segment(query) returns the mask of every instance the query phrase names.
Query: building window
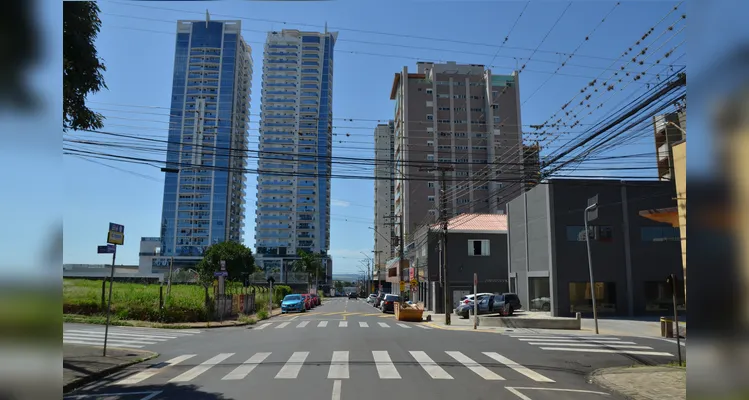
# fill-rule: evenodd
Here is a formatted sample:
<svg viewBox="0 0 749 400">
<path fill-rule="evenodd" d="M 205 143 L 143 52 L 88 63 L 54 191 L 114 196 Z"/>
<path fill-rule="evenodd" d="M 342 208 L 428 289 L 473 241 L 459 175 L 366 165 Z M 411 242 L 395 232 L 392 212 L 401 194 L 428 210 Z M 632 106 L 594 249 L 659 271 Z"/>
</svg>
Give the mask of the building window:
<svg viewBox="0 0 749 400">
<path fill-rule="evenodd" d="M 580 312 L 583 313 L 592 313 L 593 310 L 591 297 L 590 282 L 569 282 L 569 295 L 570 313 Z M 612 282 L 595 282 L 595 291 L 597 313 L 616 313 L 616 285 Z"/>
<path fill-rule="evenodd" d="M 497 116 L 494 116 L 493 119 L 495 124 L 499 124 L 501 121 L 501 117 Z"/>
<path fill-rule="evenodd" d="M 432 154 L 428 154 L 426 157 L 428 161 L 434 161 L 434 155 Z"/>
<path fill-rule="evenodd" d="M 528 280 L 529 304 L 529 310 L 534 311 L 544 311 L 546 312 L 551 311 L 549 277 L 529 277 Z"/>
<path fill-rule="evenodd" d="M 431 195 L 429 196 L 428 197 L 428 201 L 430 202 L 434 202 L 435 200 L 435 196 Z"/>
<path fill-rule="evenodd" d="M 613 241 L 612 226 L 593 226 L 589 225 L 588 228 L 589 236 L 591 240 L 603 242 L 609 242 Z M 576 241 L 585 242 L 585 226 L 567 226 L 566 231 L 567 241 Z"/>
<path fill-rule="evenodd" d="M 435 182 L 428 182 L 428 187 L 430 188 L 434 188 L 435 186 Z"/>
<path fill-rule="evenodd" d="M 427 146 L 432 147 L 434 146 L 434 141 L 427 141 Z"/>
<path fill-rule="evenodd" d="M 428 119 L 426 120 L 431 120 L 429 121 L 433 120 L 433 115 L 431 114 L 427 114 L 426 118 Z"/>
<path fill-rule="evenodd" d="M 426 91 L 427 94 L 431 94 L 433 93 L 433 89 L 431 88 L 427 88 Z"/>
<path fill-rule="evenodd" d="M 485 239 L 480 240 L 468 240 L 468 256 L 490 256 L 490 249 L 489 245 L 490 241 Z"/>
<path fill-rule="evenodd" d="M 431 101 L 426 101 L 426 107 L 433 107 L 433 102 Z"/>
<path fill-rule="evenodd" d="M 641 240 L 644 242 L 653 242 L 676 241 L 680 241 L 680 229 L 668 226 L 664 226 L 662 227 L 641 227 Z"/>
<path fill-rule="evenodd" d="M 643 286 L 646 312 L 673 312 L 673 308 L 672 285 L 664 280 L 662 281 L 649 281 L 643 282 Z M 685 304 L 684 281 L 680 279 L 676 283 L 676 291 L 677 309 L 681 311 L 686 309 Z"/>
</svg>

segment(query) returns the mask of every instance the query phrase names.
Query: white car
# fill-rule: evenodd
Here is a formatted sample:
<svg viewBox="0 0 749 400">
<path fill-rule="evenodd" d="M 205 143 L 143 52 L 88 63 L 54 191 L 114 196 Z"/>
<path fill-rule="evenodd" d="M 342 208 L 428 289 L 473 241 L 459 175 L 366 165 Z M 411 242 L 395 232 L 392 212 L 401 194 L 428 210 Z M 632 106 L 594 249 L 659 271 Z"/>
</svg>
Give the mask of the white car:
<svg viewBox="0 0 749 400">
<path fill-rule="evenodd" d="M 371 294 L 367 297 L 366 302 L 369 303 L 374 303 L 375 300 L 377 296 L 376 294 Z"/>
</svg>

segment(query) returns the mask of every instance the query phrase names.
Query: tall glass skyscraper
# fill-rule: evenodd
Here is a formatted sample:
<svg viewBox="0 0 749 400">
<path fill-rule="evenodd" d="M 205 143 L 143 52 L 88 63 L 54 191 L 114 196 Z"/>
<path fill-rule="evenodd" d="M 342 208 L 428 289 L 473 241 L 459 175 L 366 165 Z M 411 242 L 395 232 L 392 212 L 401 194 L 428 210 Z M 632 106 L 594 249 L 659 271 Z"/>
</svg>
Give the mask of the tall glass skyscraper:
<svg viewBox="0 0 749 400">
<path fill-rule="evenodd" d="M 167 157 L 167 168 L 179 171 L 166 173 L 163 200 L 160 256 L 153 259 L 153 272 L 161 272 L 173 259 L 175 268 L 191 266 L 201 259 L 208 246 L 228 240 L 241 242 L 243 238 L 246 180 L 243 170 L 247 162 L 249 112 L 252 68 L 251 49 L 241 37 L 241 21 L 211 21 L 207 19 L 202 21 L 178 21 Z"/>
<path fill-rule="evenodd" d="M 270 274 L 280 274 L 288 269 L 295 259 L 299 250 L 321 254 L 326 261 L 330 242 L 330 200 L 332 133 L 333 52 L 338 33 L 329 33 L 326 28 L 324 33 L 289 30 L 269 33 L 264 50 L 263 77 L 259 148 L 260 152 L 256 210 L 256 241 L 257 263 Z M 288 275 L 284 275 L 283 280 L 288 282 Z"/>
</svg>

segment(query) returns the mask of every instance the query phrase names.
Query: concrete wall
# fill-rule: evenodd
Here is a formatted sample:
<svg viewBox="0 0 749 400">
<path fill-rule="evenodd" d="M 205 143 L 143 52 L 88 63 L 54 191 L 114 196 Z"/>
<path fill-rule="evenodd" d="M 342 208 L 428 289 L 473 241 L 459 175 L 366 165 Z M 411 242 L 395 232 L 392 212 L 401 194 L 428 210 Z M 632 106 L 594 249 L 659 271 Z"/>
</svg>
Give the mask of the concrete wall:
<svg viewBox="0 0 749 400">
<path fill-rule="evenodd" d="M 687 199 L 686 186 L 686 141 L 672 146 L 672 152 L 674 159 L 674 170 L 678 209 L 679 225 L 681 241 L 682 264 L 684 279 L 684 292 L 686 300 L 686 280 L 687 274 L 686 269 L 687 261 L 686 216 L 687 212 L 686 203 Z M 682 126 L 685 130 L 686 118 L 684 114 Z"/>
</svg>

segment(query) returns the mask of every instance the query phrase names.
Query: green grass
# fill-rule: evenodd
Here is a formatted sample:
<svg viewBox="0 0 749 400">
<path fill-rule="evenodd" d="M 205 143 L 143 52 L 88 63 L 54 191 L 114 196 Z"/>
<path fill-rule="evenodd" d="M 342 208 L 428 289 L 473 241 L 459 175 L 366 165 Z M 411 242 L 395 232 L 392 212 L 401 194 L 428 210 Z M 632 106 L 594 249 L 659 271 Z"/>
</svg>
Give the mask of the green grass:
<svg viewBox="0 0 749 400">
<path fill-rule="evenodd" d="M 114 282 L 112 297 L 111 323 L 116 324 L 120 321 L 133 320 L 168 323 L 202 322 L 210 319 L 210 314 L 204 305 L 205 291 L 203 287 L 196 285 L 182 285 L 172 284 L 171 289 L 171 295 L 167 297 L 166 290 L 164 285 L 164 308 L 159 307 L 159 284 L 124 283 Z M 85 316 L 88 321 L 101 319 L 103 324 L 106 316 L 106 304 L 109 293 L 108 283 L 105 292 L 105 303 L 102 305 L 102 281 L 79 279 L 63 279 L 63 314 L 73 315 L 67 319 L 75 319 L 74 315 Z M 256 302 L 259 308 L 261 304 L 267 304 L 267 295 L 258 292 Z M 209 295 L 213 294 L 209 288 Z"/>
</svg>

